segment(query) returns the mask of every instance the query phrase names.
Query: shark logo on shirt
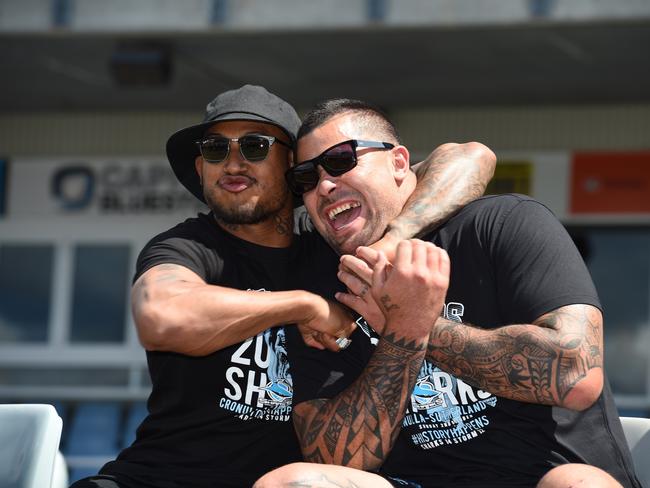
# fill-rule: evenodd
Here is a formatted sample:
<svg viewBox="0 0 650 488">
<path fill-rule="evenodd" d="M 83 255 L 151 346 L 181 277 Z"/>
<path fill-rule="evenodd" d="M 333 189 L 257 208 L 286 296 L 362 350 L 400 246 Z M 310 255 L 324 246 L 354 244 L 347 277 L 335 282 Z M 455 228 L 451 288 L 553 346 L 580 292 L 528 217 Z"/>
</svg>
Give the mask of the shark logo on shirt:
<svg viewBox="0 0 650 488">
<path fill-rule="evenodd" d="M 225 376 L 226 384 L 222 395 L 218 400 L 219 407 L 232 412 L 242 420 L 252 419 L 289 421 L 292 407 L 293 385 L 287 353 L 284 327 L 272 327 L 242 342 L 234 351 L 230 357 L 230 365 L 226 370 Z M 262 289 L 252 291 L 266 291 Z"/>
<path fill-rule="evenodd" d="M 489 393 L 475 388 L 437 367 L 426 360 L 422 365 L 410 398 L 410 404 L 403 421 L 403 427 L 414 444 L 423 449 L 430 449 L 440 446 L 466 442 L 484 433 L 489 421 L 488 410 L 497 405 L 497 398 Z M 465 309 L 463 304 L 455 302 L 446 303 L 442 314 L 449 320 L 461 322 Z"/>
<path fill-rule="evenodd" d="M 281 328 L 276 330 L 274 341 L 271 344 L 271 329 L 267 329 L 264 333 L 264 337 L 269 349 L 270 363 L 267 369 L 267 374 L 269 381 L 263 389 L 268 393 L 268 397 L 261 400 L 263 404 L 275 406 L 282 406 L 291 405 L 293 393 L 291 377 L 289 373 L 289 365 L 286 346 L 286 338 L 284 330 Z"/>
</svg>

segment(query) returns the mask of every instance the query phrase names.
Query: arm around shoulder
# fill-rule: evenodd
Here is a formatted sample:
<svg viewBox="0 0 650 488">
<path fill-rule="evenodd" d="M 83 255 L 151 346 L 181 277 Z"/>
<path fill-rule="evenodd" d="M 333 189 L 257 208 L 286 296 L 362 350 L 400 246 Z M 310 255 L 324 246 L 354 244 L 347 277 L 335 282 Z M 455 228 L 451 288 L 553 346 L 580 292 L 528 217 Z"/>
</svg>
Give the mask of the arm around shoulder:
<svg viewBox="0 0 650 488">
<path fill-rule="evenodd" d="M 417 176 L 417 186 L 406 203 L 400 215 L 389 224 L 385 236 L 372 247 L 387 250 L 390 259 L 397 241 L 423 235 L 435 228 L 467 204 L 483 195 L 496 167 L 496 155 L 486 146 L 477 142 L 462 143 L 447 143 L 438 147 L 423 161 L 411 166 Z"/>
</svg>

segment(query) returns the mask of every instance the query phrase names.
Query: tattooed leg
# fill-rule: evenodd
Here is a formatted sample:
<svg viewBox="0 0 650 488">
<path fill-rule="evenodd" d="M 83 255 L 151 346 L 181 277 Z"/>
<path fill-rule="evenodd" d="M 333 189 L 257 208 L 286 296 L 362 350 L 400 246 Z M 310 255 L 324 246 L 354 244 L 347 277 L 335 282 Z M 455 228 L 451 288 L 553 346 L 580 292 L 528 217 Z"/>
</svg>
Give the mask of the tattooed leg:
<svg viewBox="0 0 650 488">
<path fill-rule="evenodd" d="M 291 487 L 312 488 L 389 488 L 393 485 L 382 477 L 375 474 L 351 468 L 338 466 L 304 463 L 294 463 L 277 469 L 265 475 L 254 484 L 253 488 L 287 488 Z"/>
</svg>

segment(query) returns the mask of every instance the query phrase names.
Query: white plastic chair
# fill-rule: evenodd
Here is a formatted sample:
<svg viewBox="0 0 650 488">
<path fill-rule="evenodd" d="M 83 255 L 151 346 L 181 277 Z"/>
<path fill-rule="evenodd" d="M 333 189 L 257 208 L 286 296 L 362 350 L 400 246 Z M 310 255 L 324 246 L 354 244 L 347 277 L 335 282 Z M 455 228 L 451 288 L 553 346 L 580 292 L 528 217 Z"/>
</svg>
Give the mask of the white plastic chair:
<svg viewBox="0 0 650 488">
<path fill-rule="evenodd" d="M 4 488 L 47 488 L 52 487 L 55 464 L 57 465 L 57 488 L 67 481 L 67 472 L 64 458 L 57 459 L 60 455 L 58 450 L 62 428 L 62 421 L 53 406 L 42 404 L 0 404 L 0 479 Z"/>
<path fill-rule="evenodd" d="M 650 487 L 650 419 L 631 417 L 621 417 L 620 419 L 627 442 L 631 452 L 637 476 L 643 485 Z"/>
<path fill-rule="evenodd" d="M 53 476 L 51 486 L 51 488 L 68 488 L 69 484 L 68 466 L 65 459 L 63 455 L 60 451 L 57 451 L 55 460 Z"/>
</svg>

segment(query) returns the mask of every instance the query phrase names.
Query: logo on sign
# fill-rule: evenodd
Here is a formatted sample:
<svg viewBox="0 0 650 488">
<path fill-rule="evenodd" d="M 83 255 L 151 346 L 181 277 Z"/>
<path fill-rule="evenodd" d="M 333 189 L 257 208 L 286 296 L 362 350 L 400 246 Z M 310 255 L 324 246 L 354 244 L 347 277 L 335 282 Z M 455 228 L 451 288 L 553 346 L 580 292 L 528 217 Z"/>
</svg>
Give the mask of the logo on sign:
<svg viewBox="0 0 650 488">
<path fill-rule="evenodd" d="M 58 169 L 54 174 L 51 183 L 51 193 L 64 209 L 69 210 L 80 210 L 86 208 L 91 202 L 93 198 L 95 182 L 93 173 L 91 169 L 85 166 L 69 166 Z"/>
</svg>

